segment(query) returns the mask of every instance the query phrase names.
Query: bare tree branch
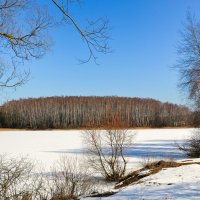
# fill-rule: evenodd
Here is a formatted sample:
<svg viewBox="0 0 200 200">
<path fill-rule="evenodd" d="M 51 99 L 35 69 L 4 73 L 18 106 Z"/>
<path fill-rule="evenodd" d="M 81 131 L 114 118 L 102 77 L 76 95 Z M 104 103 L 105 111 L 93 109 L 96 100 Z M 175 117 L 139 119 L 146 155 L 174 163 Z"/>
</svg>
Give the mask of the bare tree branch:
<svg viewBox="0 0 200 200">
<path fill-rule="evenodd" d="M 48 51 L 50 45 L 49 40 L 47 36 L 47 31 L 52 24 L 51 17 L 50 17 L 46 8 L 42 8 L 37 5 L 34 1 L 30 0 L 2 0 L 0 3 L 0 50 L 1 54 L 0 63 L 0 88 L 15 88 L 25 83 L 28 79 L 29 75 L 29 71 L 23 72 L 21 73 L 22 70 L 19 70 L 25 61 L 35 58 L 35 59 L 40 58 Z"/>
<path fill-rule="evenodd" d="M 109 23 L 107 19 L 101 18 L 100 18 L 95 21 L 87 21 L 87 25 L 88 24 L 84 30 L 79 27 L 79 26 L 74 19 L 68 12 L 68 9 L 65 9 L 65 7 L 60 5 L 56 0 L 51 0 L 61 12 L 64 16 L 66 21 L 68 22 L 68 20 L 71 22 L 82 38 L 88 48 L 89 52 L 89 55 L 87 59 L 85 60 L 78 60 L 82 63 L 85 63 L 90 61 L 92 58 L 96 64 L 97 58 L 96 54 L 95 56 L 95 52 L 98 53 L 103 53 L 105 54 L 111 52 L 110 45 L 109 47 L 108 42 L 110 38 L 108 35 Z"/>
<path fill-rule="evenodd" d="M 23 79 L 21 73 L 19 82 L 14 83 L 17 77 L 17 68 L 25 62 L 34 59 L 42 58 L 49 49 L 50 43 L 48 35 L 48 30 L 54 26 L 56 17 L 52 17 L 49 10 L 44 6 L 46 5 L 33 0 L 0 0 L 0 51 L 2 58 L 6 60 L 9 66 L 13 65 L 13 70 L 10 76 L 4 74 L 4 77 L 7 76 L 7 80 L 0 80 L 0 87 L 16 87 L 21 85 L 26 81 L 27 73 Z M 87 21 L 87 25 L 85 29 L 81 29 L 69 12 L 69 8 L 73 2 L 80 3 L 80 0 L 61 0 L 58 2 L 55 0 L 50 0 L 56 8 L 60 11 L 62 18 L 66 23 L 70 22 L 75 28 L 85 43 L 89 51 L 89 57 L 85 60 L 80 60 L 81 63 L 89 62 L 92 58 L 96 63 L 98 53 L 106 53 L 110 52 L 110 48 L 108 44 L 109 37 L 108 34 L 108 20 L 101 18 L 95 21 Z M 1 69 L 0 74 L 6 71 Z M 6 70 L 7 65 L 2 68 Z"/>
<path fill-rule="evenodd" d="M 20 69 L 19 71 L 13 62 L 11 67 L 2 62 L 0 62 L 0 88 L 15 88 L 19 86 L 20 86 L 28 81 L 30 73 L 29 71 L 20 72 Z"/>
</svg>

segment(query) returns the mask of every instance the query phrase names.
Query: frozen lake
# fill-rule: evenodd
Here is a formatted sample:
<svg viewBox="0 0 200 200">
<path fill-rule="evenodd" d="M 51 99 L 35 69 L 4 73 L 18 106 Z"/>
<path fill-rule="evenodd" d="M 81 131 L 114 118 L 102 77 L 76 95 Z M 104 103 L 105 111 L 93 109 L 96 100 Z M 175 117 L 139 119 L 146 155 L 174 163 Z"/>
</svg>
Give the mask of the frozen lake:
<svg viewBox="0 0 200 200">
<path fill-rule="evenodd" d="M 45 171 L 49 171 L 54 162 L 59 159 L 62 155 L 66 155 L 77 156 L 77 158 L 83 158 L 83 151 L 82 134 L 85 134 L 81 131 L 65 130 L 54 130 L 52 131 L 0 131 L 0 154 L 9 154 L 13 156 L 27 156 L 36 161 L 44 167 Z M 189 137 L 193 130 L 194 129 L 145 129 L 143 130 L 130 130 L 132 134 L 136 134 L 134 144 L 132 148 L 130 148 L 126 155 L 129 159 L 129 163 L 128 168 L 135 168 L 139 166 L 141 161 L 144 157 L 165 158 L 171 158 L 180 159 L 184 158 L 182 153 L 175 148 L 175 142 L 181 143 L 185 139 Z"/>
</svg>

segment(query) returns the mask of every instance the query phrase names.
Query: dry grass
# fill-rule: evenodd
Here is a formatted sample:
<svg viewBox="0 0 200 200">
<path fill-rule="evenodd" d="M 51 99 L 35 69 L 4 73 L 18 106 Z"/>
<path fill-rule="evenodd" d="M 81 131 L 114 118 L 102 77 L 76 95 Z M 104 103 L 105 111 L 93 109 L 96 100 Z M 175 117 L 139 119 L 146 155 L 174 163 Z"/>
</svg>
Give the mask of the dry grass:
<svg viewBox="0 0 200 200">
<path fill-rule="evenodd" d="M 0 128 L 0 132 L 3 131 L 23 131 L 24 130 L 25 132 L 25 129 L 20 129 L 6 128 Z"/>
<path fill-rule="evenodd" d="M 78 130 L 82 131 L 87 130 L 104 130 L 108 128 L 109 127 L 95 127 L 97 128 L 93 127 L 94 128 L 88 127 L 82 127 L 80 128 L 71 128 L 55 129 L 25 129 L 9 128 L 0 128 L 0 132 L 3 131 L 34 131 L 32 130 L 37 131 L 65 131 L 65 130 L 67 131 Z M 126 129 L 131 130 L 143 130 L 160 129 L 179 129 L 194 128 L 192 127 L 187 126 L 185 127 L 160 127 L 162 128 L 158 127 L 129 127 Z M 121 128 L 117 128 L 120 130 L 121 130 Z"/>
</svg>

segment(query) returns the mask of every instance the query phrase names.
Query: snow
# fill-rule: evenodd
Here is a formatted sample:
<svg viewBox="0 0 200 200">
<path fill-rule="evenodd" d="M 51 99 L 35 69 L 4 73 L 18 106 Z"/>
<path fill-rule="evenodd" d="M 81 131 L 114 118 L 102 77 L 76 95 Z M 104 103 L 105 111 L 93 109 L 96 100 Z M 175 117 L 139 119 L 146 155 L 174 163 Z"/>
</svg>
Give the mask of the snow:
<svg viewBox="0 0 200 200">
<path fill-rule="evenodd" d="M 36 160 L 38 164 L 43 166 L 44 171 L 49 171 L 51 167 L 62 155 L 75 156 L 79 159 L 83 159 L 82 131 L 62 130 L 58 131 L 0 131 L 0 154 L 9 154 L 13 156 L 27 156 L 34 160 Z M 174 168 L 163 169 L 159 173 L 143 178 L 140 183 L 132 185 L 122 189 L 114 195 L 103 199 L 127 200 L 132 199 L 149 199 L 153 200 L 160 199 L 200 199 L 200 165 L 192 164 Z M 142 129 L 140 130 L 130 130 L 132 134 L 135 134 L 135 144 L 127 152 L 127 157 L 129 161 L 128 169 L 133 171 L 141 167 L 141 162 L 144 162 L 144 158 L 153 157 L 153 159 L 162 159 L 173 158 L 182 162 L 185 158 L 183 153 L 176 149 L 175 142 L 181 143 L 191 135 L 194 129 Z M 100 198 L 91 198 L 95 200 Z"/>
<path fill-rule="evenodd" d="M 78 157 L 82 157 L 83 144 L 82 143 L 82 137 L 83 131 L 65 130 L 61 130 L 57 131 L 0 131 L 0 154 L 5 153 L 13 155 L 29 156 L 31 158 L 35 160 L 43 166 L 47 171 L 50 170 L 50 166 L 64 154 L 71 155 L 75 155 Z M 144 157 L 165 158 L 171 158 L 183 159 L 184 157 L 182 153 L 176 149 L 175 144 L 174 146 L 175 141 L 180 143 L 190 135 L 193 129 L 143 129 L 139 130 L 131 130 L 131 134 L 135 134 L 135 142 L 132 148 L 128 149 L 127 156 L 129 160 L 129 169 L 137 168 L 141 166 L 141 162 Z"/>
<path fill-rule="evenodd" d="M 53 164 L 55 162 L 64 154 L 74 154 L 78 155 L 81 150 L 82 145 L 81 142 L 81 131 L 0 131 L 0 154 L 8 154 L 12 156 L 18 155 L 19 156 L 27 156 L 34 160 L 38 161 L 38 165 L 40 165 L 47 171 L 49 171 Z"/>
<path fill-rule="evenodd" d="M 200 165 L 194 164 L 190 165 L 187 165 L 174 168 L 163 169 L 163 170 L 156 174 L 143 178 L 139 184 L 132 185 L 125 188 L 120 191 L 114 195 L 106 198 L 102 198 L 100 199 L 107 200 L 129 200 L 134 199 L 143 200 L 141 199 L 148 200 L 166 200 L 183 199 L 187 200 L 200 199 Z M 87 198 L 88 200 L 91 199 L 96 200 L 100 198 L 98 198 Z"/>
<path fill-rule="evenodd" d="M 172 168 L 164 169 L 158 173 L 147 177 L 142 180 L 146 182 L 149 184 L 155 183 L 156 181 L 156 184 L 174 184 L 178 182 L 181 183 L 196 182 L 197 178 L 200 182 L 200 165 L 196 164 L 191 164 L 193 165 L 189 165 L 181 166 L 176 168 Z M 192 172 L 194 173 L 189 173 Z"/>
</svg>

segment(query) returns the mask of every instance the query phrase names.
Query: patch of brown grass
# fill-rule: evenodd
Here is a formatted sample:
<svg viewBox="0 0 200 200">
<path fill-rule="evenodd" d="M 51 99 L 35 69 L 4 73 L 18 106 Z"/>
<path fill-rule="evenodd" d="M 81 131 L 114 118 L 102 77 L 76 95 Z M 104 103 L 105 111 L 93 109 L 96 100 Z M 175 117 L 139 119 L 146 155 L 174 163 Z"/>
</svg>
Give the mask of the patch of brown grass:
<svg viewBox="0 0 200 200">
<path fill-rule="evenodd" d="M 0 132 L 3 131 L 25 131 L 25 129 L 21 129 L 7 128 L 0 128 Z"/>
</svg>

